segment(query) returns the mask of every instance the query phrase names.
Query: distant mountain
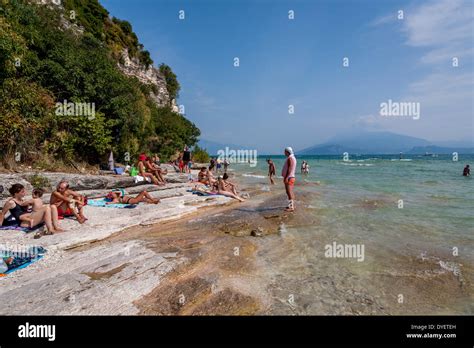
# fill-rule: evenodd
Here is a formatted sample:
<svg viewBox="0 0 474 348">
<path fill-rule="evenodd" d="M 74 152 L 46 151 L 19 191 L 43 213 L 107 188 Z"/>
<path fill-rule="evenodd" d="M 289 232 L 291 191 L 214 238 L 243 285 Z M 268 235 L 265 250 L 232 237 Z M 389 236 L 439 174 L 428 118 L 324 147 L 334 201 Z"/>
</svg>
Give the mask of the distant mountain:
<svg viewBox="0 0 474 348">
<path fill-rule="evenodd" d="M 231 150 L 241 150 L 252 149 L 250 148 L 245 146 L 227 143 L 227 144 L 201 139 L 198 143 L 199 147 L 206 149 L 208 153 L 212 156 L 217 154 L 219 150 L 221 150 L 225 151 L 226 147 L 227 147 Z"/>
<path fill-rule="evenodd" d="M 428 146 L 418 146 L 405 153 L 410 154 L 427 154 L 425 153 L 434 154 L 453 154 L 451 153 L 456 152 L 459 154 L 474 154 L 474 148 L 452 147 L 443 147 L 432 145 Z"/>
<path fill-rule="evenodd" d="M 409 151 L 415 147 L 420 147 L 432 145 L 429 141 L 414 137 L 387 132 L 362 132 L 351 134 L 346 134 L 335 137 L 324 143 L 317 145 L 296 152 L 301 155 L 314 155 L 318 154 L 327 155 L 338 155 L 346 152 L 354 154 L 391 154 Z"/>
</svg>

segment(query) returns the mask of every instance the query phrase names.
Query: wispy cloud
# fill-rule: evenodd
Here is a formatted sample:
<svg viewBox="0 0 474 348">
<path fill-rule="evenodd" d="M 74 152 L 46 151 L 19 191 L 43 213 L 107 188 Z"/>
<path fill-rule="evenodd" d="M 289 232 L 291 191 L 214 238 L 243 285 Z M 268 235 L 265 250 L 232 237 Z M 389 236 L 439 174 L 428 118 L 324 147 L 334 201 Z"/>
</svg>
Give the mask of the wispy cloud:
<svg viewBox="0 0 474 348">
<path fill-rule="evenodd" d="M 474 3 L 470 0 L 432 0 L 421 4 L 417 3 L 404 9 L 404 19 L 400 21 L 400 32 L 405 38 L 405 45 L 419 50 L 420 58 L 414 63 L 420 65 L 420 71 L 427 71 L 425 75 L 409 82 L 402 99 L 420 102 L 425 121 L 410 125 L 412 131 L 423 133 L 435 138 L 451 137 L 455 134 L 462 137 L 473 134 L 472 115 L 473 111 L 472 96 L 474 92 L 474 49 L 473 45 L 474 35 Z M 381 17 L 372 22 L 378 25 L 390 23 L 386 17 Z M 458 67 L 453 66 L 453 58 L 458 60 Z M 396 127 L 408 127 L 408 125 L 397 124 Z"/>
</svg>

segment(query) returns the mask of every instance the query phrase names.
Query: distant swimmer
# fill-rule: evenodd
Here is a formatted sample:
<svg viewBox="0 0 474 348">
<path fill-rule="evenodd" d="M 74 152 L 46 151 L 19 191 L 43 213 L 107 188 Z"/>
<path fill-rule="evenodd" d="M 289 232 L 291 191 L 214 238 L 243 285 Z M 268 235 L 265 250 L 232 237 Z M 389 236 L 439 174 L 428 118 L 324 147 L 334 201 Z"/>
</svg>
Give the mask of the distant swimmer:
<svg viewBox="0 0 474 348">
<path fill-rule="evenodd" d="M 276 169 L 274 164 L 272 160 L 271 159 L 267 159 L 268 167 L 269 165 L 268 171 L 268 175 L 270 179 L 271 184 L 274 185 L 275 183 L 273 177 L 276 176 Z"/>
<path fill-rule="evenodd" d="M 399 157 L 400 161 L 403 157 L 403 153 L 401 152 L 400 152 Z"/>
<path fill-rule="evenodd" d="M 301 167 L 301 174 L 308 174 L 309 172 L 309 165 L 307 161 L 303 161 Z"/>
<path fill-rule="evenodd" d="M 293 190 L 294 185 L 295 181 L 295 173 L 296 169 L 297 161 L 292 148 L 287 146 L 284 151 L 287 158 L 284 165 L 282 170 L 282 174 L 286 192 L 288 197 L 288 205 L 285 211 L 292 212 L 295 210 L 295 206 L 294 202 L 295 200 L 295 196 Z"/>
<path fill-rule="evenodd" d="M 463 170 L 463 176 L 470 176 L 470 166 L 468 165 L 467 164 Z"/>
</svg>

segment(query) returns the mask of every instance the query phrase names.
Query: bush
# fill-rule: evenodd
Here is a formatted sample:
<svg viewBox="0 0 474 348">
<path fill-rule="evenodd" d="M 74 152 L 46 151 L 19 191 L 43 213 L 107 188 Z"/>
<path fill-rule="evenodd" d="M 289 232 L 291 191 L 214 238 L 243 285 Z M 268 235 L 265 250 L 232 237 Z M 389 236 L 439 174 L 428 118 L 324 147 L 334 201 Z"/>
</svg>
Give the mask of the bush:
<svg viewBox="0 0 474 348">
<path fill-rule="evenodd" d="M 210 156 L 207 151 L 206 149 L 201 148 L 197 145 L 195 145 L 192 156 L 193 156 L 193 162 L 198 163 L 208 163 L 210 160 Z"/>
<path fill-rule="evenodd" d="M 34 189 L 42 189 L 46 191 L 50 191 L 51 189 L 51 184 L 48 178 L 45 177 L 38 174 L 34 174 L 34 175 L 28 177 L 27 180 L 30 182 Z"/>
</svg>

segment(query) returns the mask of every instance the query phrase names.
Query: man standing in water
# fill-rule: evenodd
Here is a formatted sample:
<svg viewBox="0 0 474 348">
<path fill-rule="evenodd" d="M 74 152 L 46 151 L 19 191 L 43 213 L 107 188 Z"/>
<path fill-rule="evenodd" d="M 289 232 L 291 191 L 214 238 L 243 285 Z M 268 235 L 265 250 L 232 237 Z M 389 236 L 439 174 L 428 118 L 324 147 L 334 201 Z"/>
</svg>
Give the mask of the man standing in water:
<svg viewBox="0 0 474 348">
<path fill-rule="evenodd" d="M 285 150 L 285 155 L 287 158 L 284 165 L 282 170 L 282 174 L 284 182 L 286 192 L 289 200 L 288 205 L 285 211 L 292 212 L 295 210 L 294 203 L 295 198 L 293 190 L 294 185 L 295 181 L 295 174 L 297 162 L 292 148 L 288 146 Z"/>
<path fill-rule="evenodd" d="M 276 174 L 276 169 L 274 164 L 272 160 L 271 159 L 267 159 L 268 167 L 269 165 L 268 171 L 268 175 L 270 179 L 271 184 L 274 185 L 275 183 L 273 179 L 273 178 Z"/>
</svg>

